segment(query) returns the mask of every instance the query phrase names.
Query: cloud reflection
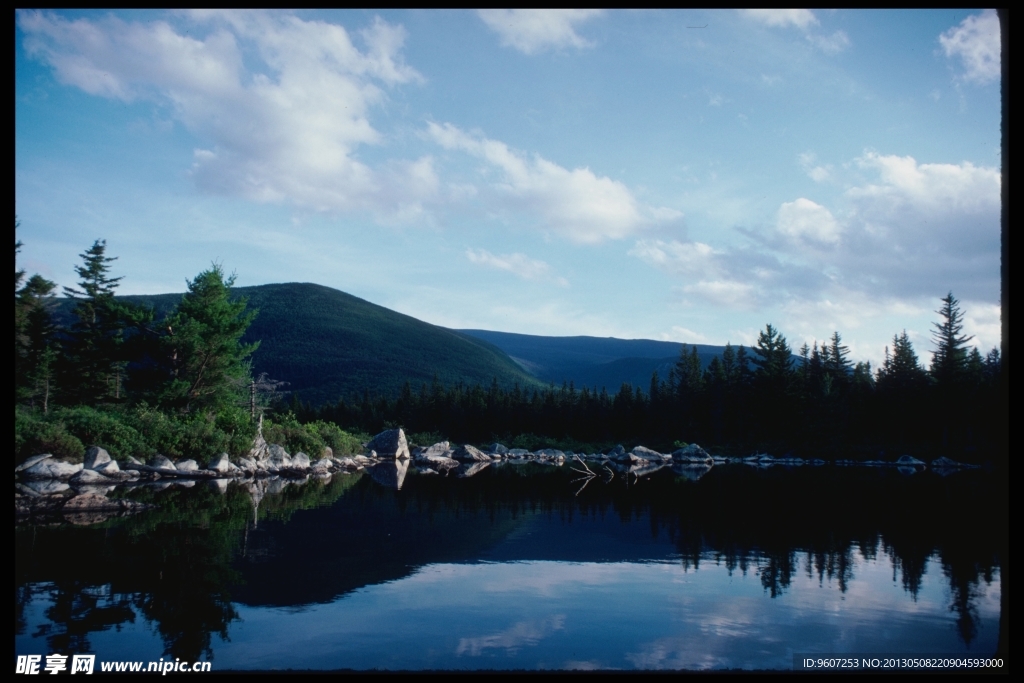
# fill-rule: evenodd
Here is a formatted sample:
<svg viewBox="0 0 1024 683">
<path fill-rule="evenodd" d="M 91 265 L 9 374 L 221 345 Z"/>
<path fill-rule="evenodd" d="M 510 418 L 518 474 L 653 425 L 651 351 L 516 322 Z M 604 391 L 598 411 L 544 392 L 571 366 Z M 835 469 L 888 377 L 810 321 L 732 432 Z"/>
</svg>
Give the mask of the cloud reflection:
<svg viewBox="0 0 1024 683">
<path fill-rule="evenodd" d="M 481 637 L 461 638 L 456 652 L 458 656 L 466 655 L 474 657 L 480 656 L 490 649 L 503 649 L 510 656 L 517 655 L 520 647 L 527 646 L 536 646 L 540 640 L 564 628 L 566 618 L 564 614 L 557 614 L 540 621 L 519 621 L 509 628 L 498 633 Z"/>
</svg>

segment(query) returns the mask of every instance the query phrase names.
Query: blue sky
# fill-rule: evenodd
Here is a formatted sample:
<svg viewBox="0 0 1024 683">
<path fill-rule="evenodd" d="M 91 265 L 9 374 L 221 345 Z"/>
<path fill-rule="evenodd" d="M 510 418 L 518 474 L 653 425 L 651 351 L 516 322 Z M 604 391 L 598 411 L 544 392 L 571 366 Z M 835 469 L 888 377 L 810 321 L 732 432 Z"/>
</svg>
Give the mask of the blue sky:
<svg viewBox="0 0 1024 683">
<path fill-rule="evenodd" d="M 880 361 L 894 334 L 906 329 L 925 360 L 940 298 L 952 289 L 966 313 L 966 329 L 985 352 L 999 342 L 1000 81 L 998 21 L 993 11 L 503 11 L 367 12 L 18 12 L 16 26 L 16 199 L 22 268 L 72 286 L 79 254 L 99 238 L 105 239 L 124 293 L 183 292 L 186 281 L 217 261 L 243 285 L 306 280 L 333 287 L 438 325 L 540 334 L 664 339 L 695 343 L 752 343 L 767 322 L 781 329 L 795 348 L 840 332 L 856 360 Z"/>
</svg>

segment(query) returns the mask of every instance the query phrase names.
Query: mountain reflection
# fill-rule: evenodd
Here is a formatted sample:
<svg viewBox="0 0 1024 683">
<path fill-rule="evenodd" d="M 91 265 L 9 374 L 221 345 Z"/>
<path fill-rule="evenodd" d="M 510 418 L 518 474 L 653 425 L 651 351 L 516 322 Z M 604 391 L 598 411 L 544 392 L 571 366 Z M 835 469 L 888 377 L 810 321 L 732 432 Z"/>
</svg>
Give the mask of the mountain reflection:
<svg viewBox="0 0 1024 683">
<path fill-rule="evenodd" d="M 567 468 L 495 465 L 470 478 L 419 474 L 406 463 L 379 464 L 367 472 L 290 484 L 283 480 L 153 490 L 140 487 L 125 495 L 161 506 L 157 510 L 89 527 L 24 525 L 16 529 L 16 634 L 44 639 L 51 653 L 93 652 L 90 635 L 142 620 L 156 627 L 167 655 L 187 660 L 214 657 L 211 636 L 228 639 L 239 605 L 289 607 L 328 603 L 366 586 L 403 579 L 426 565 L 446 563 L 552 561 L 582 563 L 674 561 L 690 572 L 709 562 L 743 574 L 756 573 L 769 600 L 787 593 L 799 575 L 847 592 L 861 560 L 890 557 L 893 581 L 916 601 L 926 571 L 940 565 L 961 640 L 968 646 L 977 635 L 979 583 L 996 581 L 1007 542 L 1006 501 L 993 477 L 979 471 L 945 479 L 926 473 L 910 478 L 879 470 L 714 468 L 695 474 L 665 468 L 646 477 L 596 481 L 578 493 Z M 515 638 L 503 633 L 465 641 L 466 651 L 508 646 Z M 31 626 L 28 609 L 46 604 L 43 625 Z"/>
</svg>

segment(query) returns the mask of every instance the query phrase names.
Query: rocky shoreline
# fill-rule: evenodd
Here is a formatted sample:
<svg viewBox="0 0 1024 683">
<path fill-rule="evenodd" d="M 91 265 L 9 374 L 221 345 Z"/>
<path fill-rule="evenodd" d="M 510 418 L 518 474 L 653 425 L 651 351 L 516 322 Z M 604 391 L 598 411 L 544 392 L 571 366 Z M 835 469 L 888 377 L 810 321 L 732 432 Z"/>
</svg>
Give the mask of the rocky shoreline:
<svg viewBox="0 0 1024 683">
<path fill-rule="evenodd" d="M 598 475 L 587 463 L 612 477 L 617 473 L 640 478 L 667 467 L 690 480 L 700 479 L 715 465 L 740 464 L 761 468 L 775 467 L 823 466 L 829 464 L 822 459 L 778 458 L 763 453 L 741 458 L 712 456 L 695 443 L 666 455 L 640 445 L 628 451 L 620 444 L 606 453 L 577 453 L 552 449 L 531 450 L 510 449 L 497 442 L 482 450 L 470 445 L 455 446 L 446 441 L 423 447 L 410 448 L 402 428 L 383 431 L 366 444 L 364 454 L 338 458 L 328 449 L 315 461 L 302 451 L 291 455 L 280 445 L 267 443 L 260 433 L 249 453 L 233 462 L 225 452 L 213 457 L 204 468 L 191 458 L 175 462 L 158 454 L 145 463 L 131 457 L 118 463 L 105 449 L 95 446 L 88 448 L 83 463 L 71 464 L 47 454 L 32 456 L 15 468 L 15 518 L 59 514 L 75 523 L 93 523 L 119 515 L 133 514 L 153 507 L 133 501 L 107 498 L 107 494 L 121 484 L 149 484 L 177 482 L 192 485 L 198 480 L 207 480 L 225 490 L 229 479 L 249 483 L 255 496 L 266 489 L 268 479 L 303 480 L 365 470 L 377 483 L 400 490 L 410 467 L 424 475 L 471 477 L 494 464 L 581 465 L 584 469 L 572 468 L 587 478 Z M 906 455 L 894 461 L 833 461 L 835 466 L 894 467 L 907 474 L 927 469 L 943 475 L 975 467 L 941 457 L 928 463 Z"/>
</svg>

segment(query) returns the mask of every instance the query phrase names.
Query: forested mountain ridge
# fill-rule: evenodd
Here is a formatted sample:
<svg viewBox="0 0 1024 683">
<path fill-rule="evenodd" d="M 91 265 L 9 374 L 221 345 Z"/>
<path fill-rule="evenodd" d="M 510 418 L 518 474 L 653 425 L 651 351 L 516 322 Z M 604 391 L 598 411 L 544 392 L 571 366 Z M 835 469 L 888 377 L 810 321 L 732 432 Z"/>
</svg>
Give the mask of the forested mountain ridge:
<svg viewBox="0 0 1024 683">
<path fill-rule="evenodd" d="M 243 339 L 244 343 L 259 341 L 260 345 L 252 357 L 254 373 L 267 373 L 272 379 L 289 382 L 283 389 L 297 393 L 303 402 L 318 405 L 370 391 L 370 395 L 398 396 L 407 380 L 414 391 L 436 378 L 444 385 L 459 383 L 490 385 L 495 379 L 502 388 L 542 386 L 497 347 L 477 338 L 415 319 L 332 288 L 309 283 L 286 283 L 232 288 L 232 297 L 247 297 L 249 310 L 259 310 Z M 118 299 L 154 307 L 158 321 L 181 300 L 182 294 L 118 296 Z M 57 319 L 70 319 L 73 300 L 58 300 Z"/>
<path fill-rule="evenodd" d="M 552 337 L 472 329 L 458 331 L 488 342 L 501 349 L 540 380 L 560 385 L 564 382 L 573 382 L 577 387 L 606 388 L 614 393 L 624 382 L 645 389 L 650 385 L 652 372 L 656 372 L 663 381 L 679 358 L 684 345 L 677 342 L 637 339 L 604 338 L 588 336 Z M 706 368 L 713 358 L 722 354 L 724 346 L 695 345 L 702 367 Z"/>
</svg>

